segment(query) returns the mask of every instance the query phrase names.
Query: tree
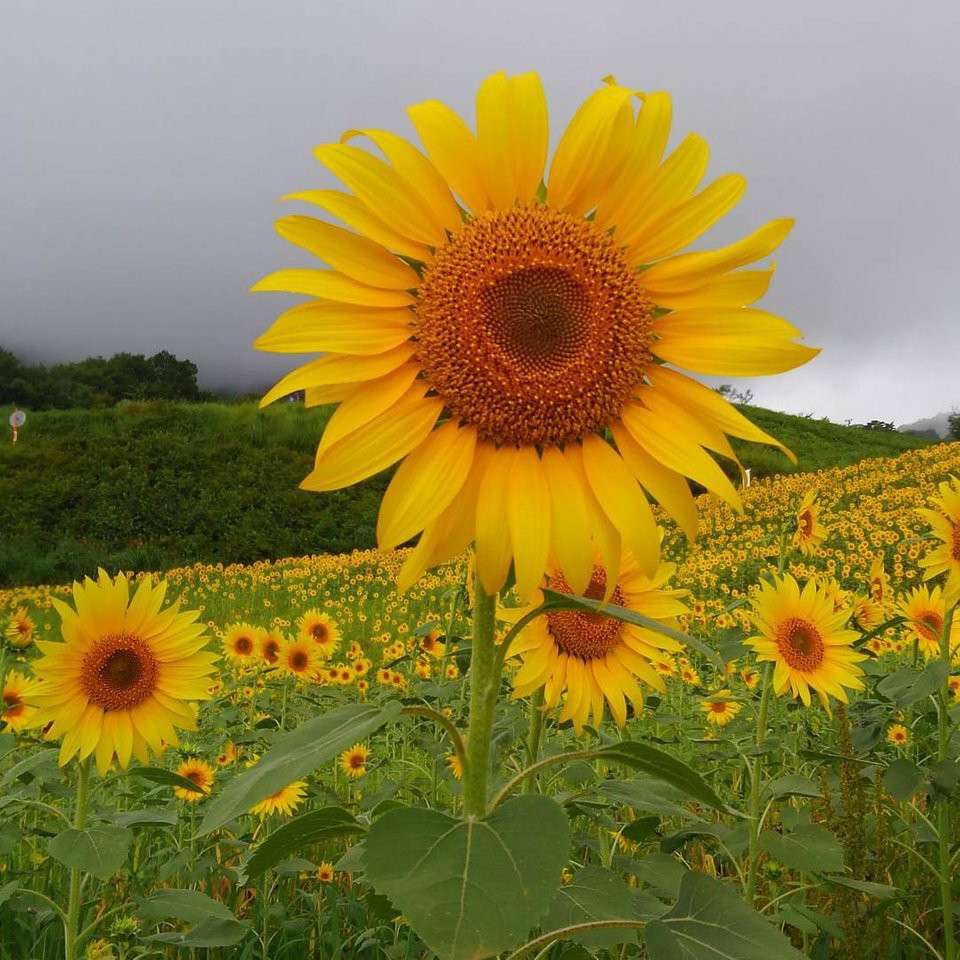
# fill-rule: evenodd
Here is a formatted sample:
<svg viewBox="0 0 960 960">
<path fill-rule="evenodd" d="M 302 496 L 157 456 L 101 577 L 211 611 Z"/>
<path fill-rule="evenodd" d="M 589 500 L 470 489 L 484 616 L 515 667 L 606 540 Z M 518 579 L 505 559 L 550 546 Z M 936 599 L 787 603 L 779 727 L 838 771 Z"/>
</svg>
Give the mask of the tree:
<svg viewBox="0 0 960 960">
<path fill-rule="evenodd" d="M 947 440 L 960 441 L 960 410 L 953 410 L 948 416 L 947 421 L 948 425 L 947 436 Z"/>
</svg>

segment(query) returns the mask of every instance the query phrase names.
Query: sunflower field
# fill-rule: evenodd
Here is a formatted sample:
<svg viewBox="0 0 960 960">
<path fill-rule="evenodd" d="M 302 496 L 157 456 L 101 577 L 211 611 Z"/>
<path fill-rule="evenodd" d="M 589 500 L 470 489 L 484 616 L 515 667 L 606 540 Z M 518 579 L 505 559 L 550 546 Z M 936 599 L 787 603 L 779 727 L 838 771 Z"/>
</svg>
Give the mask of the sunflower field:
<svg viewBox="0 0 960 960">
<path fill-rule="evenodd" d="M 794 224 L 778 217 L 723 248 L 688 250 L 742 198 L 745 178 L 728 173 L 700 188 L 709 158 L 705 140 L 690 133 L 668 154 L 673 104 L 666 92 L 638 93 L 610 78 L 577 109 L 550 158 L 547 102 L 537 74 L 494 74 L 479 86 L 476 130 L 435 99 L 407 111 L 424 149 L 384 129 L 354 129 L 314 153 L 346 189 L 290 194 L 345 224 L 294 214 L 277 221 L 279 235 L 326 265 L 274 270 L 252 289 L 308 297 L 280 314 L 255 347 L 317 357 L 282 378 L 262 403 L 301 393 L 306 407 L 333 405 L 303 487 L 322 496 L 395 468 L 379 502 L 376 551 L 227 566 L 202 564 L 155 573 L 98 570 L 76 583 L 0 591 L 2 721 L 0 752 L 0 951 L 16 960 L 166 957 L 323 958 L 786 960 L 799 957 L 958 958 L 955 929 L 960 665 L 960 448 L 940 444 L 849 466 L 740 484 L 732 438 L 792 453 L 696 377 L 779 375 L 817 356 L 790 322 L 755 306 L 774 278 L 770 258 Z"/>
</svg>

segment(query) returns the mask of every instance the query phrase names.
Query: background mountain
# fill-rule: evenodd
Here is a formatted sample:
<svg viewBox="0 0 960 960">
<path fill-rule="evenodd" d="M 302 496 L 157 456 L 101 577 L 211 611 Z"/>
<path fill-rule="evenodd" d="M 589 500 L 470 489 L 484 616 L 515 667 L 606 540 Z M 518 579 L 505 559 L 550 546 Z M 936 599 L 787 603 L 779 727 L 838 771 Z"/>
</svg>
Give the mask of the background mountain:
<svg viewBox="0 0 960 960">
<path fill-rule="evenodd" d="M 919 433 L 931 430 L 935 431 L 938 437 L 942 438 L 946 437 L 948 430 L 948 421 L 949 411 L 936 414 L 932 417 L 915 421 L 898 427 L 901 432 Z"/>
</svg>

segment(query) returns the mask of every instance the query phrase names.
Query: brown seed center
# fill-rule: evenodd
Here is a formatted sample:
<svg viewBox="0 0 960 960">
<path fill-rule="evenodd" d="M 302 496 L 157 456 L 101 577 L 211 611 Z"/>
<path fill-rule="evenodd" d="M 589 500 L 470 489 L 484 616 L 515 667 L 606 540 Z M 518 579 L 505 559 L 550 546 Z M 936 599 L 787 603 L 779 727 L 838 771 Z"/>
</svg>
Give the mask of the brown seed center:
<svg viewBox="0 0 960 960">
<path fill-rule="evenodd" d="M 477 428 L 481 439 L 498 443 L 553 444 L 573 441 L 610 423 L 634 391 L 651 359 L 649 347 L 653 307 L 620 248 L 589 221 L 539 205 L 483 214 L 470 222 L 452 241 L 439 249 L 425 273 L 415 309 L 418 359 L 431 385 L 453 415 Z"/>
<path fill-rule="evenodd" d="M 806 538 L 810 537 L 813 531 L 814 521 L 810 509 L 805 509 L 799 516 L 798 521 L 798 525 L 801 535 Z"/>
<path fill-rule="evenodd" d="M 548 628 L 561 651 L 586 661 L 605 657 L 609 651 L 620 643 L 623 625 L 620 621 L 596 614 L 569 610 L 548 613 Z M 599 600 L 604 596 L 606 585 L 606 571 L 601 568 L 595 568 L 592 577 L 584 596 L 590 599 Z M 572 593 L 572 589 L 561 573 L 555 573 L 551 579 L 551 589 L 563 593 Z M 610 605 L 625 606 L 625 597 L 617 585 L 610 600 Z"/>
<path fill-rule="evenodd" d="M 954 524 L 952 534 L 952 558 L 960 563 L 960 520 Z"/>
<path fill-rule="evenodd" d="M 140 638 L 127 635 L 115 635 L 101 638 L 84 657 L 81 669 L 81 684 L 90 701 L 106 711 L 131 709 L 142 703 L 152 695 L 156 687 L 158 663 L 150 647 Z"/>
<path fill-rule="evenodd" d="M 784 621 L 777 630 L 776 639 L 779 652 L 788 665 L 794 669 L 802 671 L 811 671 L 817 669 L 823 662 L 825 649 L 820 633 L 811 623 L 796 617 L 792 617 Z"/>
<path fill-rule="evenodd" d="M 241 635 L 234 640 L 234 651 L 241 656 L 248 656 L 252 654 L 254 647 L 254 643 L 252 638 L 246 635 Z"/>
<path fill-rule="evenodd" d="M 935 641 L 939 639 L 942 633 L 944 622 L 942 617 L 937 613 L 933 611 L 925 611 L 919 615 L 915 624 L 918 632 L 925 639 L 929 641 Z"/>
<path fill-rule="evenodd" d="M 308 664 L 308 657 L 304 650 L 295 650 L 292 654 L 289 661 L 291 669 L 299 672 L 305 670 Z"/>
</svg>

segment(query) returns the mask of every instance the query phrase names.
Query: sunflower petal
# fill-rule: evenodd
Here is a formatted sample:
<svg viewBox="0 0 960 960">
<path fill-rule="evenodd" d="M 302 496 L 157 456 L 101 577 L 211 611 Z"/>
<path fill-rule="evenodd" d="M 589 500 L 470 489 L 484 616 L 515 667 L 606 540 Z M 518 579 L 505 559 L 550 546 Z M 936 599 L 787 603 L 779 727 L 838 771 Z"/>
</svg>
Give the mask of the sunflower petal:
<svg viewBox="0 0 960 960">
<path fill-rule="evenodd" d="M 401 290 L 388 290 L 363 284 L 337 271 L 302 268 L 295 268 L 277 271 L 263 278 L 251 287 L 251 292 L 282 292 L 300 294 L 351 304 L 374 307 L 403 307 L 412 305 L 413 299 L 409 293 Z"/>
<path fill-rule="evenodd" d="M 517 593 L 521 602 L 528 602 L 541 583 L 546 568 L 550 546 L 551 512 L 550 491 L 543 466 L 535 447 L 525 446 L 518 450 L 512 466 L 507 494 L 506 509 L 515 564 Z"/>
</svg>

